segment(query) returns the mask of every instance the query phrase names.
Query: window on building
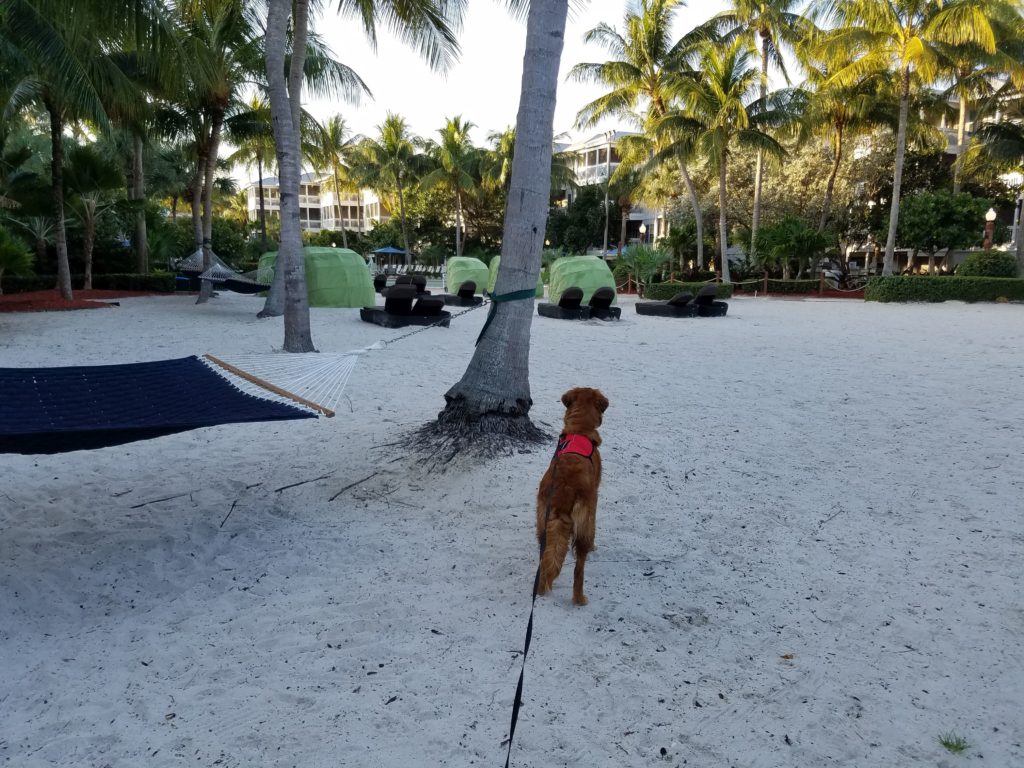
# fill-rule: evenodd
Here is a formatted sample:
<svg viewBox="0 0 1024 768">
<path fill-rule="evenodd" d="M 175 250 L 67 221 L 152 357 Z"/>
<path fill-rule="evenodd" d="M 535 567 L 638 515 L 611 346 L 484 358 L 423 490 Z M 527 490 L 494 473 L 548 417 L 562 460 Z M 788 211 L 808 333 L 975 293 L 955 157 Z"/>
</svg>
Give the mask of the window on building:
<svg viewBox="0 0 1024 768">
<path fill-rule="evenodd" d="M 605 165 L 607 162 L 608 155 L 607 154 L 607 148 L 600 148 L 598 151 L 598 164 Z"/>
</svg>

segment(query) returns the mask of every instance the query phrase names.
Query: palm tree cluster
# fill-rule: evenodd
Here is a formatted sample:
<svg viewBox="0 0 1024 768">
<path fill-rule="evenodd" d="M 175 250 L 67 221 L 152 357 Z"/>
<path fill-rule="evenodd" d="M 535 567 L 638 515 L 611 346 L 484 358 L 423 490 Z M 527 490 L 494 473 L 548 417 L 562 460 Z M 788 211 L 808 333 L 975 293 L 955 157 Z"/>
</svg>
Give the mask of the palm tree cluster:
<svg viewBox="0 0 1024 768">
<path fill-rule="evenodd" d="M 604 22 L 587 33 L 586 41 L 600 44 L 611 57 L 606 61 L 576 64 L 569 77 L 605 86 L 606 93 L 578 111 L 577 124 L 583 129 L 611 117 L 632 126 L 637 132 L 619 141 L 620 166 L 605 184 L 632 199 L 663 205 L 665 172 L 672 174 L 696 225 L 698 266 L 703 266 L 705 207 L 718 208 L 718 258 L 723 279 L 729 280 L 728 239 L 738 229 L 747 253 L 755 264 L 763 220 L 793 229 L 792 212 L 764 210 L 765 191 L 786 160 L 809 146 L 829 160 L 822 197 L 803 226 L 820 234 L 836 223 L 834 197 L 841 170 L 848 167 L 852 147 L 869 136 L 890 133 L 896 138 L 891 165 L 890 211 L 882 273 L 891 275 L 907 146 L 930 137 L 928 121 L 954 103 L 956 127 L 952 187 L 958 193 L 970 173 L 988 162 L 989 169 L 1020 170 L 1022 157 L 1013 142 L 1020 125 L 1010 117 L 1024 86 L 1024 25 L 1021 0 L 813 0 L 808 4 L 791 0 L 733 0 L 729 9 L 679 36 L 672 35 L 682 0 L 636 0 L 628 4 L 620 29 Z M 752 175 L 749 219 L 735 220 L 735 173 Z M 968 121 L 980 128 L 968 142 Z M 775 72 L 785 86 L 772 89 Z"/>
<path fill-rule="evenodd" d="M 9 214 L 48 218 L 56 248 L 59 288 L 66 299 L 72 296 L 67 244 L 68 217 L 94 233 L 97 216 L 114 201 L 125 204 L 133 221 L 132 245 L 138 273 L 149 271 L 146 205 L 151 197 L 168 198 L 191 205 L 194 248 L 203 250 L 206 266 L 211 265 L 213 216 L 219 173 L 226 169 L 219 150 L 224 139 L 239 148 L 234 159 L 253 158 L 259 163 L 272 162 L 275 152 L 266 98 L 265 23 L 253 4 L 242 0 L 199 0 L 171 5 L 157 2 L 96 3 L 61 0 L 12 0 L 0 9 L 0 40 L 5 52 L 0 69 L 0 102 L 3 106 L 5 141 L 15 134 L 30 135 L 43 120 L 48 126 L 50 203 L 45 211 L 28 203 L 9 207 Z M 305 44 L 305 77 L 317 90 L 352 100 L 367 89 L 353 71 L 335 60 L 323 42 L 313 34 Z"/>
</svg>

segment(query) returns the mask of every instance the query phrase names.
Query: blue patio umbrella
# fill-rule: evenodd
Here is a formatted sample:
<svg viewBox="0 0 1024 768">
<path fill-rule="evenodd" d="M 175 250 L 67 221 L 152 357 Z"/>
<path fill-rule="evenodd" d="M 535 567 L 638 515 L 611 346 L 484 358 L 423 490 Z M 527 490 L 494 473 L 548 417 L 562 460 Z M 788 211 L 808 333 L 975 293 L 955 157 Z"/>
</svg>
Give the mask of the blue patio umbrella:
<svg viewBox="0 0 1024 768">
<path fill-rule="evenodd" d="M 394 255 L 404 255 L 405 251 L 401 249 L 395 248 L 391 246 L 385 246 L 371 251 L 375 254 Z"/>
</svg>

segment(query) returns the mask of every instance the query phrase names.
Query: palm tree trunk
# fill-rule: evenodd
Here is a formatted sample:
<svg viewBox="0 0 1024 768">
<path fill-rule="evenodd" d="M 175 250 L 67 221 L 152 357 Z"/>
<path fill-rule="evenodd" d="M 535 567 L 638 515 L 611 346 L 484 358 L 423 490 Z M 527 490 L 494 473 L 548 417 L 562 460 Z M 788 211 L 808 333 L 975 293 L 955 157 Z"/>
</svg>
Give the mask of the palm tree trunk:
<svg viewBox="0 0 1024 768">
<path fill-rule="evenodd" d="M 896 234 L 898 223 L 901 189 L 905 155 L 909 108 L 910 77 L 911 73 L 909 67 L 904 67 L 901 76 L 901 90 L 894 167 L 893 185 L 888 234 L 883 260 L 883 276 L 893 275 L 893 268 Z"/>
<path fill-rule="evenodd" d="M 206 166 L 207 155 L 205 149 L 200 149 L 197 156 L 197 165 L 190 189 L 191 197 L 190 201 L 195 247 L 197 251 L 202 248 L 203 231 L 202 222 L 203 176 Z M 205 147 L 205 137 L 202 145 Z"/>
<path fill-rule="evenodd" d="M 457 214 L 456 229 L 455 233 L 456 237 L 456 256 L 461 257 L 463 252 L 463 235 L 462 231 L 463 211 L 461 193 L 456 192 Z"/>
<path fill-rule="evenodd" d="M 1022 218 L 1018 222 L 1018 226 L 1016 234 L 1016 246 L 1017 278 L 1024 278 L 1024 228 L 1024 212 L 1017 214 Z"/>
<path fill-rule="evenodd" d="M 698 268 L 703 269 L 704 265 L 703 220 L 703 214 L 696 188 L 688 171 L 687 163 L 680 157 L 678 160 L 681 175 L 687 190 L 691 207 L 695 216 L 697 260 Z"/>
<path fill-rule="evenodd" d="M 763 150 L 759 148 L 757 152 L 754 184 L 752 217 L 749 256 L 752 261 L 756 254 L 756 238 L 760 225 L 762 188 L 764 168 L 764 155 Z M 768 90 L 768 65 L 770 36 L 762 32 L 762 51 L 760 97 L 762 104 L 766 98 Z"/>
<path fill-rule="evenodd" d="M 827 184 L 818 226 L 818 232 L 823 231 L 828 223 L 834 191 L 835 183 L 840 165 L 842 160 L 843 138 L 843 131 L 842 126 L 837 126 L 836 132 L 834 136 L 833 147 L 835 155 L 830 175 Z"/>
<path fill-rule="evenodd" d="M 968 108 L 967 99 L 965 95 L 961 94 L 959 100 L 959 110 L 957 136 L 956 155 L 954 166 L 953 193 L 957 194 L 961 191 L 963 168 L 963 156 L 965 148 L 965 141 L 966 124 Z"/>
<path fill-rule="evenodd" d="M 135 213 L 135 235 L 136 269 L 139 274 L 146 274 L 149 270 L 149 262 L 145 203 L 144 148 L 143 137 L 135 132 L 132 137 L 132 176 L 133 198 L 139 206 Z"/>
<path fill-rule="evenodd" d="M 338 214 L 341 221 L 341 230 L 343 243 L 343 247 L 347 249 L 348 247 L 345 223 L 345 219 L 342 215 L 342 208 L 339 188 L 339 184 L 336 165 L 333 169 L 333 179 L 335 195 L 335 199 L 338 207 Z"/>
<path fill-rule="evenodd" d="M 397 183 L 397 189 L 404 246 L 405 253 L 404 258 L 405 264 L 409 266 L 411 257 L 406 219 L 405 210 L 403 189 L 400 174 L 396 175 Z"/>
<path fill-rule="evenodd" d="M 284 350 L 288 352 L 306 352 L 315 351 L 311 335 L 308 299 L 300 223 L 300 199 L 301 163 L 299 126 L 302 79 L 308 31 L 308 3 L 304 0 L 274 0 L 270 0 L 265 43 L 269 94 L 280 179 L 281 241 L 275 278 L 277 284 L 277 273 L 283 273 L 284 293 Z M 292 57 L 286 81 L 285 68 L 289 16 L 294 12 Z"/>
<path fill-rule="evenodd" d="M 617 251 L 617 257 L 622 255 L 627 236 L 627 230 L 629 211 L 631 210 L 631 206 L 622 205 L 621 208 L 622 213 L 620 227 L 620 233 Z"/>
<path fill-rule="evenodd" d="M 554 111 L 568 4 L 568 0 L 533 0 L 529 5 L 526 42 L 510 191 L 506 205 L 501 261 L 494 294 L 499 295 L 534 289 L 539 275 L 549 201 Z M 493 321 L 486 329 L 461 380 L 445 393 L 446 407 L 438 416 L 438 428 L 451 434 L 455 452 L 475 438 L 465 438 L 467 426 L 475 426 L 480 433 L 503 439 L 503 445 L 542 438 L 527 415 L 532 404 L 529 383 L 529 352 L 533 299 L 494 303 Z"/>
<path fill-rule="evenodd" d="M 179 199 L 177 195 L 173 195 L 171 198 L 172 207 L 171 208 L 171 220 L 172 224 L 176 224 L 177 214 L 178 199 Z"/>
<path fill-rule="evenodd" d="M 213 188 L 215 179 L 220 137 L 225 112 L 220 108 L 214 108 L 212 114 L 209 149 L 207 154 L 203 190 L 202 237 L 203 265 L 204 271 L 210 269 L 213 265 L 212 233 L 213 213 Z M 209 300 L 212 293 L 212 282 L 204 279 L 201 283 L 200 291 L 196 304 L 202 304 Z"/>
<path fill-rule="evenodd" d="M 84 218 L 83 247 L 84 273 L 84 279 L 83 288 L 86 290 L 92 290 L 93 260 L 93 255 L 96 225 L 95 218 L 95 209 L 91 213 L 87 212 Z M 85 201 L 83 204 L 88 207 L 89 203 Z"/>
<path fill-rule="evenodd" d="M 610 222 L 610 211 L 608 189 L 609 181 L 606 179 L 604 199 L 604 222 L 603 243 L 602 258 L 606 258 L 609 244 Z"/>
<path fill-rule="evenodd" d="M 263 174 L 262 154 L 258 154 L 257 157 L 259 200 L 259 213 L 263 250 L 266 251 L 268 242 L 264 193 Z"/>
<path fill-rule="evenodd" d="M 728 254 L 728 237 L 726 211 L 727 189 L 727 160 L 724 154 L 720 161 L 719 172 L 719 229 L 721 266 L 720 270 L 722 282 L 730 282 Z"/>
<path fill-rule="evenodd" d="M 44 100 L 50 121 L 51 147 L 51 198 L 55 220 L 54 230 L 57 255 L 58 282 L 57 287 L 62 297 L 69 301 L 73 298 L 66 235 L 64 212 L 63 181 L 63 118 L 61 109 L 55 101 L 48 96 Z"/>
</svg>

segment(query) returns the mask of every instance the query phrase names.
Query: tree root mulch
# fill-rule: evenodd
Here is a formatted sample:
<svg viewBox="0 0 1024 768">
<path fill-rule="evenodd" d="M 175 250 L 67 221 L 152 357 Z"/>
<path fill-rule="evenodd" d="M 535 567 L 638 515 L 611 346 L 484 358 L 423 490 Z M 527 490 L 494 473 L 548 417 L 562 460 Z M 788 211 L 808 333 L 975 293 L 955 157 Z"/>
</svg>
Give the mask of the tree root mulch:
<svg viewBox="0 0 1024 768">
<path fill-rule="evenodd" d="M 108 308 L 116 305 L 117 300 L 124 298 L 157 295 L 149 292 L 99 290 L 83 290 L 74 290 L 71 302 L 63 299 L 58 290 L 52 290 L 0 295 L 0 312 L 20 312 L 59 311 L 85 309 Z"/>
</svg>

